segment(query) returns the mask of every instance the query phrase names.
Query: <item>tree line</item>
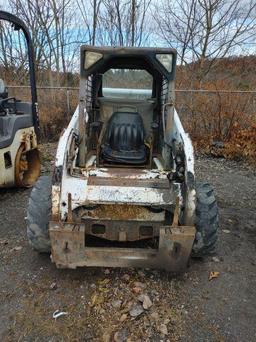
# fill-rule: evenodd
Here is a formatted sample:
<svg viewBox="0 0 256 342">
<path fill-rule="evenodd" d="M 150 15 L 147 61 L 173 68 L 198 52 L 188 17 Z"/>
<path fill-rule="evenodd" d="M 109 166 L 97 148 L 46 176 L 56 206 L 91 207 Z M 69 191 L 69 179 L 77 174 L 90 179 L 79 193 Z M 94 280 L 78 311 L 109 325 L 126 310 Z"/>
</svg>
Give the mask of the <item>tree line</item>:
<svg viewBox="0 0 256 342">
<path fill-rule="evenodd" d="M 35 51 L 36 68 L 42 83 L 52 85 L 63 85 L 73 79 L 73 74 L 78 70 L 79 60 L 79 48 L 81 44 L 98 45 L 125 46 L 169 46 L 177 49 L 180 66 L 197 65 L 197 78 L 200 85 L 208 73 L 220 59 L 232 55 L 246 55 L 255 53 L 256 35 L 256 0 L 164 0 L 160 1 L 150 0 L 24 0 L 6 0 L 5 5 L 0 8 L 9 11 L 23 19 L 31 33 Z M 0 23 L 0 66 L 9 72 L 9 76 L 17 79 L 21 82 L 26 79 L 27 67 L 27 59 L 24 41 L 18 32 L 13 34 L 12 29 L 6 23 Z"/>
</svg>

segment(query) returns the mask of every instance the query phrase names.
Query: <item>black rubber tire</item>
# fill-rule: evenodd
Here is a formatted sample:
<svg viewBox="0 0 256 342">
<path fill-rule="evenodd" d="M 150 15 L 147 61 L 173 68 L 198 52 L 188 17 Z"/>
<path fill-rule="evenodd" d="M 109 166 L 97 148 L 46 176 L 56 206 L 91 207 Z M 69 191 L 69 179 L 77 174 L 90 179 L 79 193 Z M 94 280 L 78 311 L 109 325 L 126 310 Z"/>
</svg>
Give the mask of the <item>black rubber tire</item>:
<svg viewBox="0 0 256 342">
<path fill-rule="evenodd" d="M 48 253 L 51 251 L 51 247 L 49 235 L 49 223 L 51 212 L 51 185 L 52 187 L 51 177 L 45 176 L 41 176 L 37 181 L 34 186 L 31 192 L 28 205 L 27 214 L 27 234 L 28 240 L 31 246 L 36 250 L 41 253 Z"/>
<path fill-rule="evenodd" d="M 216 201 L 213 188 L 209 183 L 198 183 L 196 187 L 197 204 L 196 207 L 196 236 L 195 241 L 193 246 L 192 257 L 202 257 L 213 253 L 215 249 L 218 236 L 219 222 L 217 201 Z"/>
</svg>

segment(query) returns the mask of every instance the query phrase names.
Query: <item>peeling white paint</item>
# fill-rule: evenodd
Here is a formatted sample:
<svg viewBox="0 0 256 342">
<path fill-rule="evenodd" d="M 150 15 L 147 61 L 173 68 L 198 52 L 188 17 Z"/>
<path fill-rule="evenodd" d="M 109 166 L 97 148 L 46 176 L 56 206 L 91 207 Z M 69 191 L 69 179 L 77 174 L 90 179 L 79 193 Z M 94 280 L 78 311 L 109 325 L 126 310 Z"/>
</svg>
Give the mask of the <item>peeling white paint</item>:
<svg viewBox="0 0 256 342">
<path fill-rule="evenodd" d="M 68 126 L 64 131 L 59 140 L 58 146 L 57 149 L 55 161 L 55 165 L 56 167 L 64 165 L 64 161 L 66 157 L 66 154 L 69 148 L 70 142 L 70 138 L 72 134 L 72 132 L 78 128 L 78 119 L 79 113 L 78 106 Z"/>
<path fill-rule="evenodd" d="M 188 133 L 185 132 L 178 115 L 176 110 L 174 110 L 174 118 L 173 122 L 174 124 L 172 134 L 172 139 L 176 139 L 177 141 L 182 143 L 184 150 L 186 166 L 186 172 L 191 172 L 194 176 L 194 151 L 192 143 Z"/>
<path fill-rule="evenodd" d="M 60 199 L 61 207 L 61 216 L 63 220 L 66 217 L 68 208 L 67 207 L 68 192 L 71 194 L 72 202 L 72 210 L 82 205 L 89 204 L 120 204 L 143 205 L 164 206 L 174 204 L 176 196 L 180 196 L 180 191 L 179 184 L 175 183 L 175 194 L 173 189 L 158 189 L 142 187 L 112 186 L 95 186 L 87 184 L 87 179 L 83 179 L 67 176 L 62 179 L 62 186 Z"/>
<path fill-rule="evenodd" d="M 26 143 L 26 149 L 29 150 L 33 148 L 37 147 L 37 143 L 35 134 L 34 129 L 34 127 L 28 127 L 30 128 L 26 128 L 18 130 L 15 135 L 12 144 L 6 148 L 0 149 L 0 188 L 8 186 L 8 187 L 15 186 L 15 161 L 17 153 L 18 150 L 23 142 Z M 11 156 L 12 166 L 5 169 L 4 155 L 6 152 L 10 152 Z M 31 145 L 31 141 L 30 137 L 34 137 L 33 138 L 32 140 L 34 145 L 32 147 Z"/>
<path fill-rule="evenodd" d="M 86 177 L 92 176 L 106 178 L 112 178 L 133 179 L 144 180 L 151 179 L 166 179 L 168 174 L 170 173 L 170 171 L 152 170 L 133 170 L 129 169 L 129 173 L 125 170 L 127 169 L 103 168 L 94 168 L 96 169 L 91 169 L 82 171 L 82 174 Z"/>
</svg>

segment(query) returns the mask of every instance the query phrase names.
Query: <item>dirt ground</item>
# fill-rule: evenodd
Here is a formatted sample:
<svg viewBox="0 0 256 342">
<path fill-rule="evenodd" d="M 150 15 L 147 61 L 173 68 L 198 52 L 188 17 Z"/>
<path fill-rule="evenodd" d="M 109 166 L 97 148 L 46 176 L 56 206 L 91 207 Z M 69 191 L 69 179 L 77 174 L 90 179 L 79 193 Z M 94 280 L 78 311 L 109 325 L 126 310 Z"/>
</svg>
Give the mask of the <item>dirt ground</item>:
<svg viewBox="0 0 256 342">
<path fill-rule="evenodd" d="M 26 237 L 26 208 L 30 190 L 0 190 L 0 341 L 169 341 L 256 341 L 256 170 L 239 163 L 202 157 L 196 160 L 196 171 L 198 179 L 210 181 L 215 187 L 220 210 L 220 228 L 219 241 L 216 254 L 203 260 L 192 260 L 186 273 L 175 277 L 165 272 L 148 270 L 88 268 L 73 270 L 58 270 L 47 255 L 39 255 L 29 247 Z M 54 145 L 44 145 L 44 173 L 50 171 Z M 68 313 L 54 320 L 53 313 L 58 310 Z M 220 273 L 218 277 L 209 282 L 209 275 L 211 271 Z"/>
</svg>

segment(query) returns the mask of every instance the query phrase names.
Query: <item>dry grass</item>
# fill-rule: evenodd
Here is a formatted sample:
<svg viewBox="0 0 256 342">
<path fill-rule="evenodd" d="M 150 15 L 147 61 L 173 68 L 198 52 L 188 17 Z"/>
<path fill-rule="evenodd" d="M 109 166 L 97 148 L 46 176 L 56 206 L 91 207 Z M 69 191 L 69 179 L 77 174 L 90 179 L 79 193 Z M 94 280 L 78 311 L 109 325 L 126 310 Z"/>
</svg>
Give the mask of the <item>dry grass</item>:
<svg viewBox="0 0 256 342">
<path fill-rule="evenodd" d="M 190 93 L 189 91 L 184 93 L 177 93 L 176 102 L 176 107 L 181 118 L 184 126 L 191 136 L 195 147 L 198 151 L 233 159 L 243 159 L 251 162 L 255 161 L 256 122 L 255 103 L 255 99 L 252 94 L 228 93 Z M 67 99 L 67 91 L 62 89 L 52 90 L 45 90 L 39 89 L 38 93 L 41 133 L 42 142 L 56 141 L 62 131 L 67 125 L 78 103 L 78 90 L 69 91 L 68 100 Z M 20 98 L 29 99 L 29 89 L 11 89 L 11 95 L 15 95 Z M 212 146 L 212 141 L 220 141 L 224 143 L 224 148 L 216 150 Z"/>
</svg>

